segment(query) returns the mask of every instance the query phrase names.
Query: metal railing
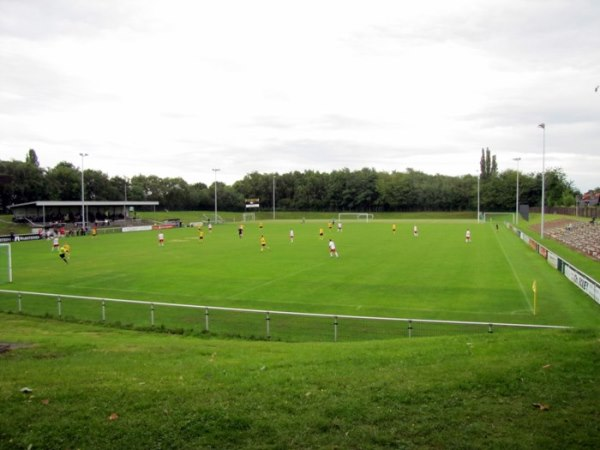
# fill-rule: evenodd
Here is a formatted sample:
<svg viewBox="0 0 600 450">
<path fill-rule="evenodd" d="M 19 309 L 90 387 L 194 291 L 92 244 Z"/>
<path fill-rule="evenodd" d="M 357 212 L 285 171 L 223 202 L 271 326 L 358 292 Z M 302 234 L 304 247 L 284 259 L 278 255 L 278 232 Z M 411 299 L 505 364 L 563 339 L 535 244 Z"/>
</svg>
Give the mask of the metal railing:
<svg viewBox="0 0 600 450">
<path fill-rule="evenodd" d="M 571 328 L 566 326 L 485 322 L 455 321 L 313 313 L 263 310 L 160 302 L 8 290 L 0 290 L 0 311 L 78 321 L 100 322 L 128 328 L 149 329 L 182 334 L 191 333 L 208 333 L 220 336 L 231 336 L 254 339 L 291 341 L 350 341 L 474 333 L 492 333 L 502 329 L 566 329 Z"/>
</svg>

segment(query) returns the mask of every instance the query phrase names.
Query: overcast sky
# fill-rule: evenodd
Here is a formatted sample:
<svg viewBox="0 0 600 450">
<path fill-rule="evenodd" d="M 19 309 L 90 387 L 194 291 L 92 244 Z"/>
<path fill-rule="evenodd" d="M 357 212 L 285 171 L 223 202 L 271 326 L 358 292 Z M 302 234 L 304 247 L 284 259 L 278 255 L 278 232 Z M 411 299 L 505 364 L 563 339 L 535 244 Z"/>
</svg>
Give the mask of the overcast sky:
<svg viewBox="0 0 600 450">
<path fill-rule="evenodd" d="M 600 89 L 594 90 L 600 83 L 600 0 L 489 0 L 483 1 L 285 0 L 0 0 L 0 160 L 23 160 L 29 148 L 34 148 L 43 167 L 53 167 L 62 160 L 81 167 L 81 152 L 87 153 L 84 168 L 102 171 L 110 176 L 158 175 L 211 184 L 215 178 L 230 185 L 250 172 L 275 173 L 310 170 L 325 172 L 346 168 L 404 172 L 408 167 L 430 174 L 461 175 L 478 173 L 482 147 L 496 155 L 500 171 L 519 167 L 525 174 L 542 172 L 543 130 L 537 124 L 546 123 L 545 168 L 561 168 L 581 192 L 600 185 Z"/>
</svg>

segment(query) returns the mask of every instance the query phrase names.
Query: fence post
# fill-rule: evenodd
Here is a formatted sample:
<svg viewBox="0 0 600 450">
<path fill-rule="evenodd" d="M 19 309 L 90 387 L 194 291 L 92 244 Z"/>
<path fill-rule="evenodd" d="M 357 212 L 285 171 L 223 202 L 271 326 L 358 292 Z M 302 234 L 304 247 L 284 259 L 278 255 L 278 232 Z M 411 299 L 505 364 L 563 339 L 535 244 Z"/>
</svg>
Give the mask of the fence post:
<svg viewBox="0 0 600 450">
<path fill-rule="evenodd" d="M 412 320 L 409 320 L 408 323 L 408 337 L 411 338 L 412 336 L 413 325 L 412 324 Z"/>
<path fill-rule="evenodd" d="M 154 327 L 155 321 L 154 309 L 154 304 L 151 304 L 151 326 Z"/>
<path fill-rule="evenodd" d="M 62 301 L 60 295 L 58 298 L 57 296 L 57 300 L 58 314 L 59 318 L 62 318 Z"/>
<path fill-rule="evenodd" d="M 271 339 L 270 330 L 270 315 L 268 311 L 266 313 L 266 334 L 267 340 L 269 340 Z"/>
<path fill-rule="evenodd" d="M 488 333 L 491 333 L 489 334 L 493 333 L 493 325 L 491 322 L 488 326 Z"/>
<path fill-rule="evenodd" d="M 18 312 L 21 313 L 22 311 L 22 296 L 20 292 L 18 295 Z"/>
<path fill-rule="evenodd" d="M 338 334 L 338 317 L 336 316 L 334 316 L 334 342 L 337 342 Z"/>
<path fill-rule="evenodd" d="M 209 308 L 205 308 L 205 332 L 209 332 Z"/>
<path fill-rule="evenodd" d="M 101 304 L 102 318 L 102 322 L 105 323 L 106 321 L 106 305 L 104 299 Z"/>
</svg>

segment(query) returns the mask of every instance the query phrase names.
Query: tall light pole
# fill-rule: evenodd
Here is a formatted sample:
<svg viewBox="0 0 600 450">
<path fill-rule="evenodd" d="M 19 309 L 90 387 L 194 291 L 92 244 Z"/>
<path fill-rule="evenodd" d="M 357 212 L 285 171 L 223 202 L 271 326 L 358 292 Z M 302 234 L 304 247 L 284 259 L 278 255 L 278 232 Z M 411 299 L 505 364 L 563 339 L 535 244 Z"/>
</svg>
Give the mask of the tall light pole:
<svg viewBox="0 0 600 450">
<path fill-rule="evenodd" d="M 276 188 L 275 181 L 275 175 L 273 175 L 273 180 L 272 194 L 273 216 L 273 220 L 275 220 L 275 214 L 276 216 L 275 209 L 275 186 Z"/>
<path fill-rule="evenodd" d="M 479 225 L 480 221 L 480 185 L 481 173 L 479 173 L 477 179 L 477 222 Z"/>
<path fill-rule="evenodd" d="M 84 157 L 88 156 L 88 154 L 86 153 L 78 153 L 81 157 L 82 162 L 81 163 L 81 202 L 82 214 L 81 212 L 82 220 L 82 233 L 85 229 L 85 225 L 86 221 L 85 216 L 85 200 L 84 177 Z"/>
<path fill-rule="evenodd" d="M 516 189 L 516 201 L 515 218 L 515 222 L 518 226 L 519 214 L 519 163 L 521 160 L 522 159 L 519 157 L 515 158 L 512 159 L 517 162 L 517 168 Z"/>
<path fill-rule="evenodd" d="M 124 219 L 127 219 L 127 189 L 128 181 L 127 177 L 124 177 Z"/>
<path fill-rule="evenodd" d="M 543 142 L 542 151 L 543 149 L 542 158 L 542 183 L 541 204 L 541 231 L 540 235 L 542 240 L 544 237 L 544 223 L 545 201 L 545 123 L 542 123 L 537 126 L 543 129 Z"/>
<path fill-rule="evenodd" d="M 218 221 L 217 208 L 217 172 L 221 170 L 217 168 L 213 168 L 212 170 L 215 174 L 214 190 L 214 194 L 215 214 L 215 225 Z"/>
</svg>

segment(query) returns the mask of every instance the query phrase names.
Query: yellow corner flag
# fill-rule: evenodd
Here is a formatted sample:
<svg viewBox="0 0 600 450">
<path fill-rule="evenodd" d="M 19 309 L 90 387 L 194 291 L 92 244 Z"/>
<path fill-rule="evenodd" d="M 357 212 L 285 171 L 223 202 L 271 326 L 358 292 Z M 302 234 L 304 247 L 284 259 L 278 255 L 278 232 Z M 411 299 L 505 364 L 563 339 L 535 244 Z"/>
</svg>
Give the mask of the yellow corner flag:
<svg viewBox="0 0 600 450">
<path fill-rule="evenodd" d="M 532 289 L 534 293 L 534 299 L 533 310 L 533 314 L 536 315 L 537 307 L 537 282 L 538 281 L 534 280 L 532 285 Z"/>
</svg>

